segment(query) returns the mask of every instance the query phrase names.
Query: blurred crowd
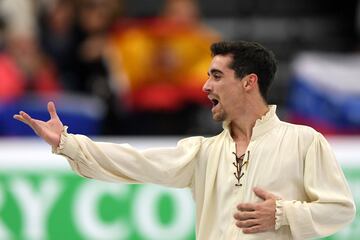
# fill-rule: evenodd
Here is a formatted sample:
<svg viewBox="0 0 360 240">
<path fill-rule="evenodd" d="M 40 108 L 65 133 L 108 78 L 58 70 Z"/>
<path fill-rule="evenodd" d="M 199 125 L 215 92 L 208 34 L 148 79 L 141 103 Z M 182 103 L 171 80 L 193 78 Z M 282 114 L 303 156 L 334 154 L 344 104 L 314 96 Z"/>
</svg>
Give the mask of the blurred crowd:
<svg viewBox="0 0 360 240">
<path fill-rule="evenodd" d="M 95 0 L 0 0 L 0 136 L 32 135 L 31 129 L 11 119 L 13 114 L 23 109 L 39 119 L 47 119 L 46 101 L 55 100 L 60 117 L 72 132 L 94 135 L 192 135 L 197 134 L 210 135 L 219 131 L 222 125 L 212 122 L 208 98 L 202 91 L 211 57 L 209 47 L 214 42 L 223 39 L 239 39 L 259 41 L 277 53 L 280 66 L 269 103 L 281 104 L 278 111 L 282 119 L 296 123 L 309 125 L 326 134 L 360 134 L 360 90 L 358 80 L 360 65 L 358 50 L 359 43 L 360 5 L 357 0 L 353 0 L 340 6 L 333 4 L 321 4 L 327 1 L 316 2 L 298 1 L 295 6 L 285 0 L 278 0 L 276 5 L 264 0 L 250 3 L 232 0 L 230 5 L 217 9 L 218 3 L 213 0 L 161 0 L 153 1 Z M 137 16 L 131 15 L 127 6 L 130 2 L 138 8 L 148 8 L 152 4 L 158 4 L 156 13 Z M 212 19 L 207 21 L 201 14 L 204 9 L 212 13 Z M 350 53 L 334 52 L 340 50 L 351 49 Z M 313 52 L 305 53 L 305 48 Z M 226 16 L 225 22 L 220 16 Z"/>
<path fill-rule="evenodd" d="M 46 100 L 55 99 L 60 107 L 59 112 L 68 112 L 60 102 L 76 106 L 73 117 L 69 119 L 69 126 L 80 125 L 79 121 L 86 121 L 86 114 L 81 119 L 76 116 L 84 108 L 97 113 L 94 128 L 83 133 L 106 134 L 189 134 L 200 130 L 202 111 L 208 104 L 208 100 L 201 90 L 201 86 L 206 79 L 207 68 L 211 59 L 209 49 L 211 43 L 220 39 L 220 35 L 202 23 L 198 5 L 195 0 L 166 0 L 156 17 L 129 18 L 126 14 L 126 8 L 120 0 L 1 0 L 0 6 L 0 103 L 3 117 L 8 109 L 8 113 L 18 108 L 26 109 L 26 104 L 32 102 L 30 111 L 39 112 Z M 86 106 L 86 98 L 97 99 L 97 107 Z"/>
</svg>

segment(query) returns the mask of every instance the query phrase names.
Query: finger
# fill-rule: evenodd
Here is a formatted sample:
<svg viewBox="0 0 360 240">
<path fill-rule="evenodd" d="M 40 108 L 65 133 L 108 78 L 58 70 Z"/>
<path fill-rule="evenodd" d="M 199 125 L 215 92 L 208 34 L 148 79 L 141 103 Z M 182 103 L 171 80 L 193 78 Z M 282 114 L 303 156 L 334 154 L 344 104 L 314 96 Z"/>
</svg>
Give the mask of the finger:
<svg viewBox="0 0 360 240">
<path fill-rule="evenodd" d="M 41 129 L 40 128 L 37 123 L 34 119 L 32 119 L 30 115 L 22 111 L 20 111 L 20 116 L 23 118 L 24 122 L 25 123 L 31 127 L 37 135 L 39 133 Z"/>
<path fill-rule="evenodd" d="M 241 211 L 255 211 L 256 204 L 246 203 L 241 203 L 243 204 L 239 204 L 237 207 L 238 210 Z"/>
<path fill-rule="evenodd" d="M 251 211 L 253 212 L 239 212 L 235 214 L 234 213 L 234 218 L 237 220 L 243 220 L 254 219 L 256 218 L 255 211 Z"/>
<path fill-rule="evenodd" d="M 258 220 L 254 219 L 249 219 L 251 220 L 238 221 L 235 223 L 237 227 L 242 228 L 248 228 L 258 225 Z"/>
<path fill-rule="evenodd" d="M 56 113 L 56 108 L 54 102 L 50 101 L 47 106 L 48 107 L 48 111 L 50 115 L 51 118 L 58 118 L 57 111 Z"/>
<path fill-rule="evenodd" d="M 264 200 L 269 199 L 278 199 L 278 197 L 273 194 L 262 189 L 258 187 L 255 187 L 253 190 L 255 194 L 259 197 Z"/>
<path fill-rule="evenodd" d="M 256 226 L 247 227 L 249 228 L 245 228 L 241 229 L 243 230 L 243 233 L 248 234 L 257 233 L 267 231 L 260 226 L 261 225 L 254 225 Z"/>
<path fill-rule="evenodd" d="M 19 113 L 20 118 L 24 121 L 23 122 L 29 125 L 31 125 L 30 123 L 31 119 L 32 119 L 30 115 L 25 112 L 21 111 Z"/>
<path fill-rule="evenodd" d="M 16 114 L 12 116 L 14 117 L 13 118 L 22 122 L 26 124 L 25 121 L 25 120 L 21 115 L 17 114 Z"/>
</svg>

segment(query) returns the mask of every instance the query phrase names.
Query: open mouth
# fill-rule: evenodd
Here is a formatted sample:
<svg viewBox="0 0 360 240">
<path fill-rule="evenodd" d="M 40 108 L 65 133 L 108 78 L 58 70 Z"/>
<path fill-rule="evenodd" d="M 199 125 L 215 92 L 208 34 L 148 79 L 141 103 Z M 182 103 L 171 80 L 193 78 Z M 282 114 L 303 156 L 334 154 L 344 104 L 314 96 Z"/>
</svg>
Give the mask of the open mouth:
<svg viewBox="0 0 360 240">
<path fill-rule="evenodd" d="M 211 101 L 213 105 L 214 108 L 217 104 L 218 106 L 219 101 L 215 99 L 211 99 Z"/>
</svg>

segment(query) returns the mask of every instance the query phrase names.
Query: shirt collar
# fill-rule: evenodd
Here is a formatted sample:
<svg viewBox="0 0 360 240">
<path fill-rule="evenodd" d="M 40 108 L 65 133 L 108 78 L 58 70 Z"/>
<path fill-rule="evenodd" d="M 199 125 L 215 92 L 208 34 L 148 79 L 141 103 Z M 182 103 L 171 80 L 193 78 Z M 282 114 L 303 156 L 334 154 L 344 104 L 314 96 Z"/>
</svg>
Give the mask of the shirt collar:
<svg viewBox="0 0 360 240">
<path fill-rule="evenodd" d="M 252 132 L 251 140 L 254 140 L 259 137 L 263 135 L 267 132 L 275 127 L 280 121 L 276 114 L 276 110 L 277 106 L 275 105 L 269 105 L 269 111 L 266 113 L 260 118 L 256 120 L 255 125 Z M 224 121 L 223 124 L 223 128 L 228 131 L 228 132 L 230 136 L 230 127 L 229 129 L 230 122 L 228 121 Z"/>
</svg>

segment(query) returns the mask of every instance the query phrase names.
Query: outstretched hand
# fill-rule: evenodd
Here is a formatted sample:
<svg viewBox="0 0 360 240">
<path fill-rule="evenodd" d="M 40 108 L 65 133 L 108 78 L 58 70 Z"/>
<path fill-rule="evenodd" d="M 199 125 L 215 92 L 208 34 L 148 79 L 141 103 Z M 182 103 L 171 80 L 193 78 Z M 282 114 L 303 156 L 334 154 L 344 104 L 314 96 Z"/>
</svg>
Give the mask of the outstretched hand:
<svg viewBox="0 0 360 240">
<path fill-rule="evenodd" d="M 14 117 L 15 119 L 20 121 L 26 124 L 32 128 L 34 132 L 52 146 L 55 147 L 59 146 L 60 141 L 60 137 L 63 130 L 63 125 L 58 116 L 56 110 L 55 105 L 53 102 L 49 102 L 47 106 L 49 114 L 50 114 L 50 118 L 51 119 L 46 122 L 40 120 L 34 119 L 28 114 L 22 111 L 19 112 L 19 114 L 15 114 Z"/>
<path fill-rule="evenodd" d="M 244 233 L 255 233 L 262 232 L 275 229 L 275 220 L 276 204 L 276 200 L 280 198 L 271 193 L 264 190 L 260 188 L 254 188 L 254 193 L 265 201 L 258 203 L 243 203 L 238 205 L 237 208 L 238 211 L 233 215 L 236 220 L 236 226 L 242 229 Z"/>
</svg>

